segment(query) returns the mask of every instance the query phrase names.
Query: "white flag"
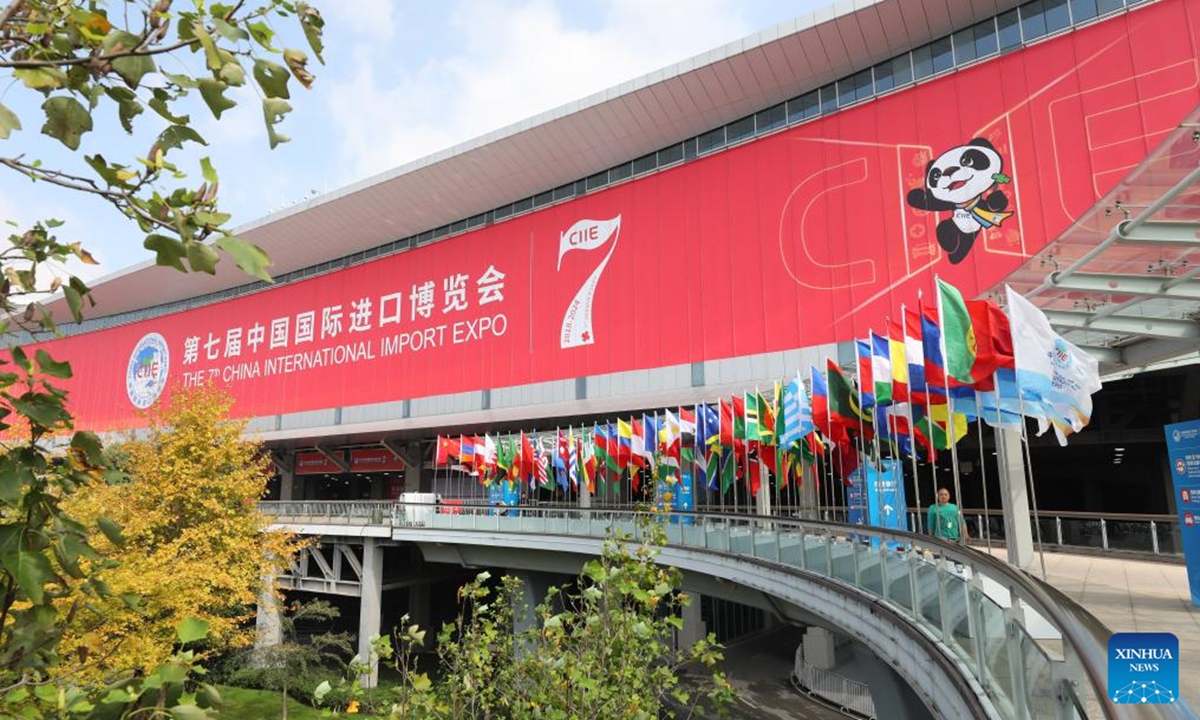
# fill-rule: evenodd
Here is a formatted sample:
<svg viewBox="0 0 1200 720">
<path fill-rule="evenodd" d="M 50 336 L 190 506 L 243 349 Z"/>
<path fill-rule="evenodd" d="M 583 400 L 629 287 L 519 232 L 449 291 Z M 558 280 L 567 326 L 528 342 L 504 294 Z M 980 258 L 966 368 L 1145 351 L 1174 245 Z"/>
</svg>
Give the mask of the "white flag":
<svg viewBox="0 0 1200 720">
<path fill-rule="evenodd" d="M 1047 419 L 1058 429 L 1060 425 L 1068 426 L 1077 433 L 1089 422 L 1093 406 L 1090 396 L 1101 388 L 1097 360 L 1056 333 L 1042 311 L 1010 287 L 1006 287 L 1018 387 L 1023 398 L 1042 401 L 1044 411 L 1049 411 Z M 1060 442 L 1065 444 L 1065 433 L 1057 432 Z"/>
</svg>

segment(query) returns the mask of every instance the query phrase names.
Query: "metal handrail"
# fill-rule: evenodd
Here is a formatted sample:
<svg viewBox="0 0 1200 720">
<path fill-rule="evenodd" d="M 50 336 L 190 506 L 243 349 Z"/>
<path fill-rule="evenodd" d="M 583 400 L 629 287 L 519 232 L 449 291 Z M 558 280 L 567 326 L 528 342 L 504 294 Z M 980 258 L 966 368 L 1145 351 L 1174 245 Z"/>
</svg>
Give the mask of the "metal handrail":
<svg viewBox="0 0 1200 720">
<path fill-rule="evenodd" d="M 886 547 L 905 547 L 922 554 L 928 553 L 969 569 L 972 575 L 989 577 L 1004 587 L 1010 595 L 1028 606 L 1055 627 L 1078 660 L 1105 717 L 1114 720 L 1129 718 L 1184 720 L 1198 717 L 1183 703 L 1172 705 L 1114 705 L 1106 693 L 1107 642 L 1112 632 L 1081 606 L 1054 588 L 988 554 L 939 538 L 902 531 L 818 520 L 803 520 L 749 514 L 675 511 L 663 513 L 617 508 L 558 507 L 550 508 L 524 507 L 514 508 L 524 516 L 568 516 L 578 518 L 627 519 L 636 524 L 641 519 L 664 520 L 668 517 L 691 518 L 693 522 L 745 523 L 808 535 L 814 530 L 827 535 L 856 542 L 877 542 Z M 391 503 L 393 528 L 410 507 L 426 514 L 438 513 L 441 504 Z M 495 513 L 499 509 L 495 505 L 462 503 L 451 506 L 455 513 L 475 515 Z M 272 509 L 282 509 L 286 503 L 262 503 L 263 511 L 270 515 Z"/>
</svg>

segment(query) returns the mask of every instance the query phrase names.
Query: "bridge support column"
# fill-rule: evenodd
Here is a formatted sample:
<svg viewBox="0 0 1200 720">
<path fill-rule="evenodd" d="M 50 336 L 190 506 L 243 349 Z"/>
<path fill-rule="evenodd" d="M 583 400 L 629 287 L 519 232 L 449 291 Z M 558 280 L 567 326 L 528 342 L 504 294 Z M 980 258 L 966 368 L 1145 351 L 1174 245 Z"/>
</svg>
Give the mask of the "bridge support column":
<svg viewBox="0 0 1200 720">
<path fill-rule="evenodd" d="M 707 633 L 706 625 L 702 619 L 701 606 L 702 596 L 697 593 L 689 593 L 691 601 L 689 605 L 681 609 L 682 627 L 676 634 L 677 647 L 681 650 L 687 650 L 706 637 Z"/>
<path fill-rule="evenodd" d="M 756 499 L 756 503 L 757 513 L 762 516 L 768 516 L 772 514 L 771 500 L 770 493 L 769 483 L 765 481 L 761 483 Z"/>
<path fill-rule="evenodd" d="M 531 628 L 537 623 L 537 617 L 534 611 L 535 607 L 544 600 L 551 583 L 548 576 L 542 573 L 521 571 L 514 574 L 521 580 L 521 595 L 518 599 L 518 603 L 524 607 L 514 607 L 513 634 L 518 635 Z M 520 653 L 529 649 L 518 645 L 517 651 Z"/>
<path fill-rule="evenodd" d="M 409 601 L 408 608 L 409 623 L 418 625 L 425 630 L 437 630 L 431 626 L 431 585 L 427 584 L 411 585 L 408 590 Z"/>
<path fill-rule="evenodd" d="M 1034 552 L 1021 433 L 1015 430 L 1004 430 L 996 428 L 995 435 L 1008 563 L 1028 571 L 1034 564 Z M 961 498 L 954 499 L 961 505 Z"/>
<path fill-rule="evenodd" d="M 586 482 L 579 482 L 579 508 L 591 508 L 591 495 Z"/>
<path fill-rule="evenodd" d="M 279 602 L 274 589 L 273 580 L 264 580 L 264 586 L 260 594 L 257 608 L 255 648 L 265 648 L 280 645 L 282 641 L 282 628 L 280 614 Z"/>
<path fill-rule="evenodd" d="M 406 446 L 403 458 L 407 466 L 405 470 L 404 487 L 404 492 L 433 492 L 433 474 L 424 467 L 424 445 L 419 441 Z"/>
<path fill-rule="evenodd" d="M 838 635 L 830 630 L 817 626 L 811 626 L 806 629 L 802 640 L 803 658 L 812 666 L 826 670 L 834 668 L 837 664 L 837 657 Z"/>
<path fill-rule="evenodd" d="M 358 647 L 359 658 L 363 663 L 370 661 L 371 638 L 380 634 L 381 618 L 383 566 L 383 549 L 375 538 L 364 538 L 361 579 L 361 595 L 358 637 Z M 360 681 L 364 687 L 374 687 L 378 679 L 378 668 L 373 666 L 369 672 L 360 677 Z"/>
<path fill-rule="evenodd" d="M 817 477 L 815 467 L 810 465 L 803 468 L 799 500 L 801 517 L 809 519 L 818 519 Z"/>
<path fill-rule="evenodd" d="M 303 478 L 297 479 L 293 470 L 281 470 L 280 475 L 280 500 L 284 501 L 303 500 Z"/>
</svg>

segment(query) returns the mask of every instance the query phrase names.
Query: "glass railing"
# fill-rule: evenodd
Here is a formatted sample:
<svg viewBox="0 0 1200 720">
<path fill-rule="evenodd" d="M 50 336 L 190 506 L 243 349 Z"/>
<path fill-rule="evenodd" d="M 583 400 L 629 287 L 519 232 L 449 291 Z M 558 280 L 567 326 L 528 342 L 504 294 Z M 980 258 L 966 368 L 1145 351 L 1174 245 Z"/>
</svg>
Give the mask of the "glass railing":
<svg viewBox="0 0 1200 720">
<path fill-rule="evenodd" d="M 1071 511 L 1042 511 L 1035 517 L 1031 512 L 1030 521 L 1035 533 L 1040 529 L 1043 545 L 1070 549 L 1088 549 L 1123 552 L 1182 558 L 1178 518 L 1171 514 L 1090 513 Z M 991 541 L 1001 544 L 1006 540 L 1002 511 L 967 508 L 962 510 L 970 538 L 977 543 Z M 909 508 L 909 527 L 924 532 L 924 508 L 920 514 L 915 508 Z"/>
<path fill-rule="evenodd" d="M 924 535 L 823 521 L 766 516 L 707 513 L 659 513 L 634 510 L 563 507 L 502 507 L 462 504 L 427 505 L 395 503 L 384 523 L 398 536 L 424 530 L 570 536 L 603 539 L 616 530 L 638 540 L 649 522 L 661 526 L 669 545 L 755 559 L 785 572 L 830 579 L 849 592 L 864 595 L 941 646 L 945 657 L 964 675 L 988 714 L 1003 718 L 1197 718 L 1184 703 L 1151 707 L 1115 705 L 1106 698 L 1107 639 L 1112 633 L 1073 600 L 991 555 Z M 377 502 L 353 510 L 353 502 L 336 502 L 262 503 L 263 512 L 290 524 L 319 523 L 319 513 L 326 510 L 331 523 L 375 514 Z"/>
</svg>

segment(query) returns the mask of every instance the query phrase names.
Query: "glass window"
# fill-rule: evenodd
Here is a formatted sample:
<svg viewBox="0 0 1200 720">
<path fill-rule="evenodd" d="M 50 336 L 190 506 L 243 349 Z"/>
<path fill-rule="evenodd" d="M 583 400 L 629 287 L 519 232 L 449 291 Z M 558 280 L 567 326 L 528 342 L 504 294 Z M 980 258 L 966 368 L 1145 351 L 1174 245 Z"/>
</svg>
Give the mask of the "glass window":
<svg viewBox="0 0 1200 720">
<path fill-rule="evenodd" d="M 892 69 L 894 84 L 898 87 L 910 83 L 913 79 L 912 60 L 910 54 L 906 53 L 892 61 Z"/>
<path fill-rule="evenodd" d="M 954 52 L 956 63 L 960 64 L 972 61 L 976 58 L 975 41 L 974 32 L 973 28 L 967 28 L 954 34 L 953 39 Z"/>
<path fill-rule="evenodd" d="M 686 162 L 694 159 L 698 156 L 697 145 L 697 138 L 689 138 L 683 142 L 684 154 L 684 161 Z"/>
<path fill-rule="evenodd" d="M 783 102 L 772 107 L 757 113 L 755 117 L 755 132 L 760 134 L 782 126 L 786 123 L 786 106 Z"/>
<path fill-rule="evenodd" d="M 754 116 L 749 116 L 730 123 L 726 128 L 726 142 L 730 144 L 753 136 L 754 132 L 755 122 Z"/>
<path fill-rule="evenodd" d="M 609 169 L 609 178 L 611 182 L 615 182 L 626 179 L 632 175 L 632 163 L 625 163 Z"/>
<path fill-rule="evenodd" d="M 1098 9 L 1100 13 L 1106 13 L 1115 11 L 1123 8 L 1124 4 L 1122 0 L 1098 0 Z"/>
<path fill-rule="evenodd" d="M 892 61 L 888 61 L 877 65 L 874 69 L 874 88 L 876 93 L 883 93 L 895 87 L 895 83 L 893 75 L 893 70 Z"/>
<path fill-rule="evenodd" d="M 996 29 L 993 20 L 990 20 L 977 24 L 974 29 L 975 41 L 975 52 L 978 59 L 996 53 L 998 50 Z"/>
<path fill-rule="evenodd" d="M 454 222 L 450 226 L 450 233 L 457 233 L 462 231 L 466 229 L 467 225 L 466 220 L 462 220 Z"/>
<path fill-rule="evenodd" d="M 721 127 L 700 135 L 697 139 L 698 145 L 698 152 L 702 154 L 724 146 L 725 142 L 725 128 Z"/>
<path fill-rule="evenodd" d="M 926 45 L 916 49 L 912 53 L 915 76 L 918 80 L 933 74 L 933 65 L 931 49 L 931 45 Z"/>
<path fill-rule="evenodd" d="M 820 88 L 820 114 L 826 114 L 831 113 L 837 109 L 837 101 L 835 84 L 832 83 L 824 87 Z"/>
<path fill-rule="evenodd" d="M 655 152 L 644 156 L 633 161 L 632 166 L 634 174 L 641 174 L 653 170 L 656 166 L 657 162 Z"/>
<path fill-rule="evenodd" d="M 855 92 L 856 100 L 863 100 L 871 97 L 873 93 L 872 73 L 871 68 L 858 73 L 854 76 Z"/>
<path fill-rule="evenodd" d="M 1002 51 L 1021 45 L 1021 33 L 1019 17 L 1019 11 L 1015 9 L 998 16 L 997 21 L 999 36 L 999 46 Z"/>
<path fill-rule="evenodd" d="M 683 152 L 682 143 L 677 143 L 657 151 L 659 167 L 679 161 L 683 158 Z"/>
<path fill-rule="evenodd" d="M 934 73 L 939 73 L 952 68 L 954 64 L 952 42 L 950 37 L 945 37 L 930 44 L 933 60 L 933 67 Z"/>
<path fill-rule="evenodd" d="M 608 171 L 603 171 L 590 176 L 586 180 L 586 189 L 589 191 L 602 187 L 608 184 Z"/>
<path fill-rule="evenodd" d="M 480 214 L 467 219 L 467 227 L 471 228 L 476 227 L 482 225 L 486 222 L 486 214 Z"/>
<path fill-rule="evenodd" d="M 1072 22 L 1077 23 L 1096 17 L 1098 13 L 1097 0 L 1070 0 L 1070 7 Z"/>
<path fill-rule="evenodd" d="M 494 219 L 499 220 L 508 217 L 513 213 L 513 208 L 512 203 L 493 210 Z"/>
<path fill-rule="evenodd" d="M 787 112 L 788 122 L 791 123 L 817 115 L 818 111 L 818 94 L 815 90 L 797 98 L 787 101 Z"/>
<path fill-rule="evenodd" d="M 1046 21 L 1043 4 L 1043 0 L 1034 0 L 1020 7 L 1024 42 L 1029 42 L 1046 34 Z"/>
<path fill-rule="evenodd" d="M 1051 33 L 1061 30 L 1070 26 L 1071 22 L 1068 3 L 1068 0 L 1044 0 L 1046 22 L 1047 32 Z"/>
<path fill-rule="evenodd" d="M 846 106 L 855 103 L 855 86 L 853 78 L 846 78 L 837 82 L 838 106 Z"/>
<path fill-rule="evenodd" d="M 513 212 L 518 213 L 527 211 L 531 209 L 533 205 L 533 198 L 524 198 L 513 203 Z"/>
<path fill-rule="evenodd" d="M 540 193 L 534 196 L 533 203 L 536 208 L 550 203 L 553 201 L 553 195 L 551 191 L 545 191 L 547 192 Z"/>
<path fill-rule="evenodd" d="M 557 201 L 573 197 L 575 196 L 575 188 L 573 183 L 568 183 L 553 190 L 553 200 Z"/>
</svg>

